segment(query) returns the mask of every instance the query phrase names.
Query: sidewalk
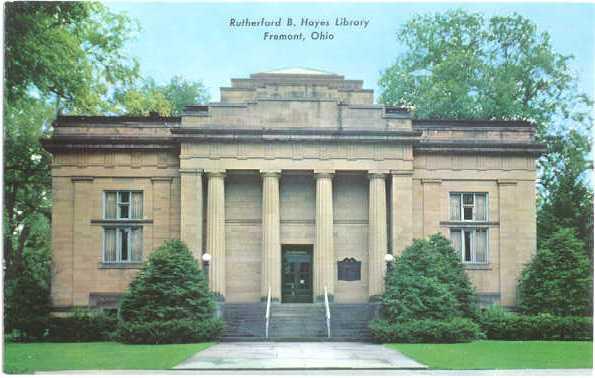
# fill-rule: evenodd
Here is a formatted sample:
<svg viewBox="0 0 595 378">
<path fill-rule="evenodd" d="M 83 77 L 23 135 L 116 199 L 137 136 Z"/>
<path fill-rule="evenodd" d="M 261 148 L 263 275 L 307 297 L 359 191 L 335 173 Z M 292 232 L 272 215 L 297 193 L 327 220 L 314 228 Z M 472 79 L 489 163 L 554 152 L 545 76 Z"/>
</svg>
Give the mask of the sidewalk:
<svg viewBox="0 0 595 378">
<path fill-rule="evenodd" d="M 358 342 L 224 342 L 216 345 L 198 353 L 174 368 L 175 369 L 204 370 L 264 369 L 408 369 L 423 369 L 427 367 L 419 363 L 395 350 L 390 349 L 377 344 Z"/>
</svg>

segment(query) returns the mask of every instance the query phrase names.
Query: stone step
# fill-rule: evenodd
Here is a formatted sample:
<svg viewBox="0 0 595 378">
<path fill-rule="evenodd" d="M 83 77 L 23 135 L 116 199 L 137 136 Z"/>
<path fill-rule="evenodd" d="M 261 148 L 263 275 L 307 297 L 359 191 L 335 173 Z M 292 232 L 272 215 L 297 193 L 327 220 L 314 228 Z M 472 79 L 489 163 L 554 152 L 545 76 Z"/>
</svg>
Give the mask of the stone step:
<svg viewBox="0 0 595 378">
<path fill-rule="evenodd" d="M 272 303 L 269 330 L 270 340 L 279 341 L 321 341 L 328 340 L 324 305 L 319 303 L 311 304 L 288 304 Z M 331 340 L 365 340 L 370 338 L 368 327 L 368 322 L 377 316 L 379 306 L 372 304 L 331 304 Z M 266 304 L 262 303 L 253 304 L 224 304 L 223 317 L 226 323 L 223 339 L 228 341 L 237 340 L 255 340 L 264 339 L 265 333 L 265 320 Z"/>
</svg>

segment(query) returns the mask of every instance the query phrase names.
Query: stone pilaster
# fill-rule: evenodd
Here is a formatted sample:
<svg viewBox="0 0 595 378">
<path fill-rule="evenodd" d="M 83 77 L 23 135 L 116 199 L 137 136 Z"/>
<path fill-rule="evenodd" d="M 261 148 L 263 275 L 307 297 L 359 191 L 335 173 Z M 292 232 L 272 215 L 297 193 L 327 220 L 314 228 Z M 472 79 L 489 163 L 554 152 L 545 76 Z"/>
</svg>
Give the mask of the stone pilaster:
<svg viewBox="0 0 595 378">
<path fill-rule="evenodd" d="M 368 236 L 369 254 L 368 265 L 369 269 L 368 280 L 368 284 L 369 296 L 371 300 L 376 300 L 384 292 L 385 257 L 387 250 L 387 222 L 386 199 L 386 186 L 384 173 L 379 173 L 371 172 L 369 175 L 369 232 Z"/>
<path fill-rule="evenodd" d="M 92 282 L 88 277 L 92 277 L 96 267 L 89 263 L 88 257 L 79 251 L 88 250 L 90 241 L 93 239 L 93 232 L 98 232 L 90 227 L 90 220 L 95 209 L 90 205 L 94 202 L 93 193 L 94 177 L 72 177 L 73 191 L 73 221 L 72 225 L 73 241 L 71 253 L 72 269 L 71 285 L 72 301 L 72 306 L 83 306 L 88 304 L 88 295 Z"/>
<path fill-rule="evenodd" d="M 391 187 L 392 194 L 390 197 L 392 202 L 390 207 L 391 227 L 391 240 L 392 252 L 395 256 L 399 256 L 405 248 L 411 244 L 413 239 L 413 193 L 412 170 L 405 170 L 401 171 L 391 171 L 392 184 Z"/>
<path fill-rule="evenodd" d="M 324 288 L 326 287 L 330 298 L 334 297 L 335 269 L 335 259 L 333 225 L 333 192 L 332 183 L 333 171 L 315 171 L 316 187 L 315 240 L 313 262 L 314 267 L 313 288 L 313 292 L 315 301 L 324 301 Z"/>
<path fill-rule="evenodd" d="M 436 233 L 440 232 L 441 206 L 441 188 L 442 180 L 438 179 L 422 179 L 423 191 L 423 237 L 426 237 Z"/>
<path fill-rule="evenodd" d="M 202 173 L 201 169 L 184 170 L 180 169 L 181 188 L 180 209 L 180 217 L 181 239 L 188 247 L 193 255 L 199 262 L 199 266 L 202 266 L 201 257 L 203 245 L 203 194 Z"/>
<path fill-rule="evenodd" d="M 499 220 L 500 271 L 500 286 L 501 304 L 504 306 L 516 306 L 516 287 L 519 271 L 522 264 L 518 259 L 519 230 L 527 226 L 526 224 L 520 225 L 517 223 L 519 216 L 518 210 L 521 206 L 518 202 L 518 184 L 516 181 L 504 180 L 498 180 Z M 491 253 L 490 259 L 495 259 L 497 254 Z"/>
<path fill-rule="evenodd" d="M 212 291 L 224 300 L 226 287 L 225 254 L 225 222 L 224 183 L 225 171 L 207 171 L 208 180 L 207 215 L 207 248 L 206 252 L 211 255 L 211 259 L 209 267 L 209 286 Z"/>
<path fill-rule="evenodd" d="M 261 171 L 263 181 L 262 196 L 262 228 L 263 242 L 261 270 L 261 298 L 267 298 L 269 287 L 271 288 L 271 296 L 274 301 L 280 301 L 281 295 L 281 259 L 280 236 L 280 210 L 279 185 L 280 171 Z"/>
</svg>

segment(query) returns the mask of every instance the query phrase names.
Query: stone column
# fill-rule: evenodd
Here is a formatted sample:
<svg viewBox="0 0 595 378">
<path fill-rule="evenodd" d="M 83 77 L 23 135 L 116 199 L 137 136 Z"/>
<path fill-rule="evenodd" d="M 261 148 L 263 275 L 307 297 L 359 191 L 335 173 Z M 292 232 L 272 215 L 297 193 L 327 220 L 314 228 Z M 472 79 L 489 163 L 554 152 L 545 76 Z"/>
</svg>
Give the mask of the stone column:
<svg viewBox="0 0 595 378">
<path fill-rule="evenodd" d="M 206 252 L 211 255 L 211 260 L 209 266 L 209 286 L 212 291 L 224 301 L 225 295 L 226 284 L 225 257 L 225 222 L 224 183 L 225 171 L 207 171 L 208 180 L 207 217 L 207 241 Z"/>
<path fill-rule="evenodd" d="M 201 258 L 203 245 L 202 246 L 203 236 L 203 194 L 202 173 L 202 169 L 180 169 L 181 182 L 180 215 L 180 223 L 181 239 L 188 247 L 192 254 L 199 263 L 202 268 L 202 262 Z"/>
<path fill-rule="evenodd" d="M 333 231 L 333 194 L 332 183 L 333 171 L 315 171 L 316 187 L 315 243 L 313 261 L 313 271 L 314 275 L 313 280 L 313 293 L 315 301 L 324 301 L 324 289 L 326 286 L 330 300 L 334 296 L 335 270 L 334 236 Z"/>
<path fill-rule="evenodd" d="M 377 300 L 384 290 L 385 258 L 387 251 L 387 219 L 385 173 L 370 172 L 369 177 L 369 225 L 368 240 L 369 250 L 368 265 L 369 269 L 368 280 L 369 296 L 371 301 Z"/>
<path fill-rule="evenodd" d="M 261 171 L 263 180 L 262 195 L 262 232 L 263 238 L 261 272 L 261 298 L 267 298 L 269 287 L 271 288 L 271 296 L 274 301 L 280 301 L 281 295 L 281 258 L 280 235 L 280 212 L 279 185 L 280 171 Z"/>
<path fill-rule="evenodd" d="M 395 256 L 399 256 L 405 248 L 411 244 L 413 239 L 413 193 L 412 170 L 391 171 L 392 182 L 391 209 L 390 217 L 391 221 L 391 238 L 392 252 Z"/>
</svg>

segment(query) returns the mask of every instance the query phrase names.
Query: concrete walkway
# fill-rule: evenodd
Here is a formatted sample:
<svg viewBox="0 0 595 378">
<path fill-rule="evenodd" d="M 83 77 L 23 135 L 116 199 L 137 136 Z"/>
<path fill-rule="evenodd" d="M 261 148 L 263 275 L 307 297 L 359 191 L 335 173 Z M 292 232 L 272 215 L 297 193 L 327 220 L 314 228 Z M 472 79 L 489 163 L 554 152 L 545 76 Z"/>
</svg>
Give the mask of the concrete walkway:
<svg viewBox="0 0 595 378">
<path fill-rule="evenodd" d="M 430 375 L 431 376 L 453 376 L 457 377 L 462 376 L 592 376 L 594 370 L 590 369 L 520 369 L 498 370 L 401 370 L 394 369 L 374 370 L 328 370 L 320 369 L 318 370 L 237 370 L 233 371 L 227 370 L 213 370 L 203 371 L 199 373 L 207 376 L 218 375 L 252 375 L 257 376 L 270 375 L 329 376 L 404 376 L 413 377 Z M 77 370 L 63 371 L 37 372 L 34 374 L 69 375 L 146 375 L 197 375 L 197 371 L 189 370 Z"/>
<path fill-rule="evenodd" d="M 389 349 L 377 344 L 354 342 L 224 342 L 211 347 L 196 354 L 173 369 L 200 370 L 266 369 L 411 369 L 423 369 L 427 367 L 419 363 L 395 350 Z"/>
</svg>

